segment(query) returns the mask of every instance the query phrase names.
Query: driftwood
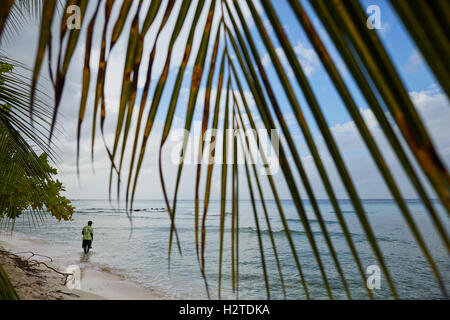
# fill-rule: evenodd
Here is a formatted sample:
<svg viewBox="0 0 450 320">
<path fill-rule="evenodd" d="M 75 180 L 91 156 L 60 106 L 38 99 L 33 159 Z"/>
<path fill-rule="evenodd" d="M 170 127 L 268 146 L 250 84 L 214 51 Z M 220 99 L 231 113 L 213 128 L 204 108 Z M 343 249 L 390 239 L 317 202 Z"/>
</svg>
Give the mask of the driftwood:
<svg viewBox="0 0 450 320">
<path fill-rule="evenodd" d="M 14 253 L 14 255 L 25 254 L 30 254 L 32 255 L 25 260 L 29 260 L 34 256 L 38 256 L 48 258 L 50 262 L 53 262 L 53 259 L 51 257 L 39 254 L 36 254 L 30 251 L 25 251 L 27 252 L 18 252 Z"/>
<path fill-rule="evenodd" d="M 74 275 L 71 273 L 67 273 L 61 272 L 52 267 L 48 265 L 44 262 L 33 259 L 30 258 L 37 256 L 48 258 L 51 263 L 53 260 L 51 257 L 35 253 L 30 251 L 13 253 L 2 249 L 0 249 L 0 254 L 2 254 L 11 257 L 15 262 L 17 266 L 18 266 L 27 273 L 33 271 L 33 267 L 42 265 L 51 270 L 63 276 L 64 281 L 63 285 L 66 285 L 69 277 Z M 18 255 L 21 254 L 31 254 L 30 257 L 26 258 Z"/>
<path fill-rule="evenodd" d="M 55 292 L 63 294 L 70 296 L 76 297 L 80 297 L 80 296 L 74 293 L 71 293 L 65 292 L 61 290 L 55 290 L 57 291 L 53 291 Z"/>
</svg>

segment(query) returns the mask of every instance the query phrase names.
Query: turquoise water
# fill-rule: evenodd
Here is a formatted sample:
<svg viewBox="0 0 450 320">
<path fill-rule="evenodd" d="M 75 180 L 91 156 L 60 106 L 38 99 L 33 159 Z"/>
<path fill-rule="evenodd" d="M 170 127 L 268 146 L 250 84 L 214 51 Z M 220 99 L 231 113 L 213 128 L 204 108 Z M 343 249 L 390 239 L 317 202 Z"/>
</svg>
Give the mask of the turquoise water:
<svg viewBox="0 0 450 320">
<path fill-rule="evenodd" d="M 194 201 L 178 201 L 176 217 L 176 225 L 181 244 L 182 256 L 174 245 L 169 270 L 168 265 L 168 248 L 170 224 L 167 211 L 159 209 L 166 207 L 163 201 L 135 201 L 131 224 L 124 210 L 117 208 L 117 203 L 110 204 L 107 200 L 76 200 L 72 202 L 77 207 L 73 222 L 59 222 L 49 219 L 37 229 L 30 229 L 26 215 L 15 223 L 15 231 L 32 236 L 52 247 L 56 261 L 66 264 L 80 263 L 109 269 L 142 286 L 154 289 L 169 299 L 207 299 L 204 283 L 200 273 L 195 251 L 194 224 Z M 394 202 L 390 200 L 364 200 L 363 204 L 393 278 L 400 297 L 406 299 L 442 299 L 440 289 Z M 261 258 L 251 201 L 239 201 L 239 299 L 265 299 L 266 295 Z M 326 299 L 327 295 L 319 269 L 293 203 L 287 200 L 282 203 L 311 298 Z M 353 297 L 357 299 L 367 299 L 367 292 L 330 203 L 321 199 L 319 206 Z M 267 208 L 280 261 L 288 299 L 305 299 L 305 293 L 274 201 L 266 201 Z M 408 205 L 437 264 L 447 287 L 450 291 L 450 259 L 438 237 L 421 202 L 408 199 Z M 206 274 L 212 298 L 217 298 L 218 278 L 220 201 L 211 201 L 206 223 Z M 346 299 L 346 295 L 309 202 L 305 201 L 304 206 L 317 243 L 334 298 Z M 340 205 L 365 271 L 369 265 L 378 265 L 349 201 L 341 200 Z M 261 205 L 258 201 L 257 208 L 272 299 L 283 299 L 282 289 Z M 226 212 L 222 285 L 222 298 L 235 298 L 231 285 L 231 202 L 227 202 Z M 81 228 L 92 219 L 95 232 L 92 251 L 87 259 L 83 257 L 81 245 Z M 375 298 L 391 298 L 385 275 L 381 273 L 381 288 L 373 290 Z M 450 229 L 450 219 L 439 204 L 434 203 L 448 232 Z"/>
</svg>

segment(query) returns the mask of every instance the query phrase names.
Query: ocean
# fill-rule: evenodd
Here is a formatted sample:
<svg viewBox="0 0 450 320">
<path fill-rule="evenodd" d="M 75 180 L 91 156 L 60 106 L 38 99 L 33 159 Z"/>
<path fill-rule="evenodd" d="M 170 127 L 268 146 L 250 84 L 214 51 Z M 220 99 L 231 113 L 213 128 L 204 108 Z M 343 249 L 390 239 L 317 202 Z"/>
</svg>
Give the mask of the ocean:
<svg viewBox="0 0 450 320">
<path fill-rule="evenodd" d="M 14 232 L 34 239 L 51 250 L 55 262 L 64 265 L 77 264 L 111 271 L 140 286 L 153 289 L 168 299 L 207 299 L 205 284 L 201 275 L 195 248 L 194 225 L 194 201 L 179 201 L 177 205 L 176 226 L 182 250 L 181 256 L 174 240 L 169 267 L 168 252 L 170 222 L 164 201 L 135 200 L 131 221 L 123 209 L 124 203 L 110 202 L 106 200 L 74 200 L 75 212 L 71 222 L 58 222 L 50 216 L 34 228 L 26 213 L 15 222 Z M 392 200 L 364 200 L 363 205 L 373 229 L 399 295 L 403 299 L 443 299 L 439 287 L 432 273 L 396 205 Z M 239 294 L 232 291 L 231 244 L 231 202 L 227 202 L 225 221 L 224 248 L 222 278 L 222 299 L 267 299 L 256 226 L 251 201 L 239 200 L 238 282 Z M 282 203 L 310 296 L 314 299 L 328 299 L 321 274 L 293 202 L 285 199 Z M 331 204 L 326 200 L 319 200 L 319 207 L 352 295 L 352 299 L 368 299 L 366 284 L 359 273 Z M 305 299 L 305 292 L 274 201 L 265 201 L 280 262 L 287 299 Z M 206 223 L 205 272 L 211 297 L 215 299 L 218 295 L 220 201 L 211 200 Z M 450 259 L 441 242 L 422 203 L 417 200 L 408 200 L 407 204 L 438 266 L 446 286 L 450 291 Z M 334 299 L 348 299 L 309 201 L 305 200 L 304 205 Z M 364 269 L 378 265 L 350 201 L 341 199 L 339 203 Z M 261 203 L 257 202 L 257 210 L 271 299 L 284 299 L 283 291 Z M 87 258 L 81 251 L 81 230 L 88 220 L 93 220 L 94 234 L 93 247 Z M 381 272 L 379 288 L 372 289 L 375 299 L 392 299 L 385 277 Z M 450 231 L 450 219 L 445 210 L 438 202 L 433 202 L 447 231 Z"/>
</svg>

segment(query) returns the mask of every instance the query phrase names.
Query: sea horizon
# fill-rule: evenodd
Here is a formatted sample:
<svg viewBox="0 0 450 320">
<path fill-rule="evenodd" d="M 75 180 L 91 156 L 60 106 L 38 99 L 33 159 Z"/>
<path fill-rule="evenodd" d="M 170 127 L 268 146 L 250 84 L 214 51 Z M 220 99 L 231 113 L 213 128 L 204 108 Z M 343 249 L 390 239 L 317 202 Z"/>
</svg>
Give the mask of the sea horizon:
<svg viewBox="0 0 450 320">
<path fill-rule="evenodd" d="M 77 265 L 98 270 L 108 269 L 141 287 L 157 292 L 167 299 L 207 299 L 204 282 L 201 276 L 195 252 L 194 232 L 195 200 L 183 200 L 178 204 L 175 220 L 182 251 L 180 256 L 174 240 L 169 270 L 168 261 L 168 250 L 170 223 L 164 200 L 135 200 L 133 213 L 128 217 L 124 209 L 111 206 L 108 200 L 97 199 L 72 200 L 76 208 L 72 221 L 59 222 L 49 219 L 35 229 L 31 229 L 25 216 L 15 222 L 14 231 L 27 237 L 32 237 L 38 241 L 34 248 L 24 247 L 50 254 L 61 265 Z M 397 208 L 393 199 L 367 199 L 362 202 L 402 299 L 441 299 L 439 288 L 433 276 L 425 271 L 428 267 Z M 257 239 L 258 231 L 253 220 L 251 201 L 241 199 L 239 207 L 239 299 L 266 299 L 265 285 Z M 312 251 L 292 200 L 283 200 L 283 207 L 310 292 L 312 299 L 327 299 L 327 295 Z M 358 272 L 331 204 L 325 199 L 321 199 L 318 204 L 354 299 L 368 299 L 365 284 Z M 302 283 L 291 254 L 275 204 L 269 200 L 266 204 L 272 231 L 277 247 L 288 299 L 305 299 Z M 217 298 L 218 282 L 218 250 L 220 207 L 220 200 L 211 200 L 206 222 L 206 274 L 212 299 Z M 313 211 L 307 199 L 303 199 L 305 210 L 321 255 L 331 289 L 336 299 L 346 299 L 346 296 Z M 450 270 L 450 264 L 445 251 L 436 234 L 428 232 L 432 227 L 429 217 L 420 200 L 414 199 L 406 202 L 432 250 L 435 259 L 442 271 Z M 350 200 L 338 200 L 364 268 L 378 265 L 354 211 Z M 265 256 L 266 269 L 270 270 L 269 282 L 272 299 L 283 299 L 284 295 L 273 257 L 270 236 L 262 212 L 261 200 L 256 203 Z M 222 298 L 236 299 L 236 293 L 232 289 L 230 249 L 231 233 L 231 201 L 226 201 L 222 282 Z M 88 261 L 83 260 L 81 245 L 81 229 L 89 220 L 93 220 L 94 234 L 93 248 Z M 390 291 L 383 275 L 381 275 L 381 288 L 373 291 L 376 299 L 391 299 Z M 437 202 L 436 207 L 446 226 L 450 227 L 450 222 L 442 206 Z M 450 276 L 443 271 L 444 280 L 450 284 Z"/>
</svg>

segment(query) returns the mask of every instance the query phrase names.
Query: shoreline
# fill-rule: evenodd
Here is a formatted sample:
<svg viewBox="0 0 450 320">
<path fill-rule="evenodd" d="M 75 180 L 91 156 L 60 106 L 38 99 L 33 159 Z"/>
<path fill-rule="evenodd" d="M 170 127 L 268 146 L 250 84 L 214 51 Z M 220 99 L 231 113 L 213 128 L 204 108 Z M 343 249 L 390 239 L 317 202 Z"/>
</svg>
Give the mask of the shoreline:
<svg viewBox="0 0 450 320">
<path fill-rule="evenodd" d="M 16 239 L 12 236 L 6 236 L 5 233 L 0 233 L 0 262 L 21 299 L 26 300 L 121 300 L 160 300 L 166 298 L 153 290 L 139 286 L 129 281 L 123 276 L 114 272 L 106 267 L 95 268 L 89 265 L 80 266 L 80 289 L 70 289 L 64 284 L 65 276 L 59 273 L 65 273 L 68 266 L 56 263 L 48 253 L 39 252 L 39 241 L 30 237 L 27 239 L 26 235 L 21 234 L 21 239 Z M 32 243 L 36 248 L 27 252 L 26 242 Z"/>
</svg>

